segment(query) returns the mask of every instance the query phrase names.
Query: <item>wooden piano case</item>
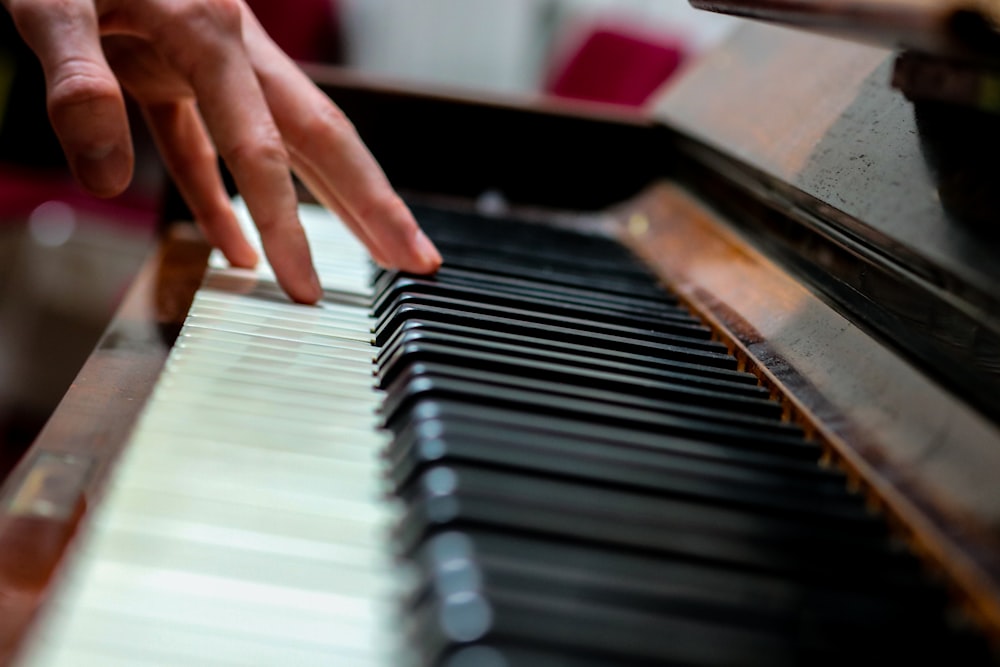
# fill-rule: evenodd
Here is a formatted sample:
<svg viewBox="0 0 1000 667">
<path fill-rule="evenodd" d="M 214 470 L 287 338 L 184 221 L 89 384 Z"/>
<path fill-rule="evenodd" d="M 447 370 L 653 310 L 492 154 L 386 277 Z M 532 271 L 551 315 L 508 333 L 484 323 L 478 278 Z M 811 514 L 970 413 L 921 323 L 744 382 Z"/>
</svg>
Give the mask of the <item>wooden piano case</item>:
<svg viewBox="0 0 1000 667">
<path fill-rule="evenodd" d="M 993 261 L 1000 244 L 991 231 L 958 219 L 937 194 L 939 185 L 913 107 L 887 85 L 891 52 L 750 25 L 661 94 L 650 117 L 607 108 L 475 100 L 374 86 L 335 69 L 311 72 L 352 119 L 396 186 L 405 193 L 472 205 L 489 192 L 529 216 L 609 226 L 654 267 L 668 285 L 710 322 L 739 359 L 782 399 L 789 419 L 800 420 L 826 450 L 824 464 L 843 466 L 858 489 L 951 585 L 959 604 L 994 638 L 1000 638 L 1000 433 L 1000 382 L 995 361 L 1000 339 L 1000 265 Z M 208 249 L 182 227 L 172 227 L 141 273 L 115 320 L 41 436 L 2 489 L 0 528 L 0 662 L 10 661 L 49 590 L 75 532 L 101 494 L 101 486 L 151 388 L 200 278 Z"/>
</svg>

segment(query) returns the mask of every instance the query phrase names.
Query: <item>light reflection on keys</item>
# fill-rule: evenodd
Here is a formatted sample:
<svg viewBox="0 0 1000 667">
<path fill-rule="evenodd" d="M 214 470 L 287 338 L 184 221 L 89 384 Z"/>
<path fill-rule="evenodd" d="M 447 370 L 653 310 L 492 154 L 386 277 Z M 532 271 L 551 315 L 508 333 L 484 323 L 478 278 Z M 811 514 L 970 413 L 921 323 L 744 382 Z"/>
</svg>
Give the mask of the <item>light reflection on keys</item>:
<svg viewBox="0 0 1000 667">
<path fill-rule="evenodd" d="M 379 396 L 373 387 L 369 281 L 370 267 L 365 250 L 327 212 L 305 206 L 302 212 L 327 296 L 319 307 L 298 307 L 285 300 L 266 265 L 254 272 L 227 269 L 216 255 L 152 397 L 74 556 L 21 661 L 21 665 L 337 665 L 341 667 L 403 666 L 394 602 L 406 580 L 389 556 L 388 530 L 398 510 L 382 498 L 379 452 L 387 441 L 375 427 Z M 235 207 L 245 227 L 250 223 L 240 202 Z"/>
</svg>

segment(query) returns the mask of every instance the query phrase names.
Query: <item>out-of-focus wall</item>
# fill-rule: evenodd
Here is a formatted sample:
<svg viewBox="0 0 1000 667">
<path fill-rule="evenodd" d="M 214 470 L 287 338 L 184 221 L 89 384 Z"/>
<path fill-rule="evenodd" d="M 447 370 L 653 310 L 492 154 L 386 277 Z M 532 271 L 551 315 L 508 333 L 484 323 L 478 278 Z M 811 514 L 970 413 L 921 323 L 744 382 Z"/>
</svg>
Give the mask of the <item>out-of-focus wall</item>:
<svg viewBox="0 0 1000 667">
<path fill-rule="evenodd" d="M 349 62 L 360 69 L 413 81 L 515 93 L 538 91 L 554 52 L 577 31 L 596 20 L 612 20 L 648 32 L 677 35 L 683 37 L 695 53 L 721 40 L 733 24 L 728 18 L 693 10 L 684 0 L 341 0 Z"/>
<path fill-rule="evenodd" d="M 522 90 L 532 81 L 538 57 L 539 32 L 544 20 L 546 2 L 538 0 L 346 0 L 342 5 L 349 63 L 361 69 L 413 81 L 510 91 Z"/>
</svg>

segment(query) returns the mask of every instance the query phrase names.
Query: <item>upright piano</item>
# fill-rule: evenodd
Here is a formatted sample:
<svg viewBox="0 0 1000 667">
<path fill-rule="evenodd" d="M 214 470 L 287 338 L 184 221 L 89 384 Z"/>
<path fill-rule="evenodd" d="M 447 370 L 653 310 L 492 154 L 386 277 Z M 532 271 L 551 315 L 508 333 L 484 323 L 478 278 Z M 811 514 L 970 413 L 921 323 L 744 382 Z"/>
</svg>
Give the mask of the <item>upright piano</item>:
<svg viewBox="0 0 1000 667">
<path fill-rule="evenodd" d="M 169 206 L 163 238 L 62 404 L 0 494 L 0 663 L 23 665 L 347 665 L 481 667 L 648 665 L 996 664 L 1000 629 L 1000 243 L 998 239 L 996 33 L 991 2 L 697 1 L 693 4 L 869 40 L 868 45 L 751 21 L 667 87 L 644 117 L 607 108 L 460 98 L 375 85 L 331 69 L 311 72 L 349 116 L 446 258 L 432 278 L 378 270 L 326 213 L 302 202 L 326 294 L 316 308 L 288 304 L 264 266 L 255 272 L 227 269 Z"/>
</svg>

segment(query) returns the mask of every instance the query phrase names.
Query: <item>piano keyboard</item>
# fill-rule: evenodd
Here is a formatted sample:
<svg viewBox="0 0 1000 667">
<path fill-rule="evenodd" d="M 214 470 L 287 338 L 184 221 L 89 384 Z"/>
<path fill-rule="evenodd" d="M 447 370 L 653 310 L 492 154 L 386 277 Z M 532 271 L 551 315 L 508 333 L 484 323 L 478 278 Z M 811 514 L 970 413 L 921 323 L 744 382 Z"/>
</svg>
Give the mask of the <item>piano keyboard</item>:
<svg viewBox="0 0 1000 667">
<path fill-rule="evenodd" d="M 372 271 L 360 247 L 322 212 L 303 209 L 327 297 L 315 308 L 288 305 L 265 266 L 255 274 L 212 266 L 106 496 L 20 664 L 26 665 L 284 665 L 498 667 L 590 667 L 613 665 L 820 665 L 873 660 L 935 659 L 965 665 L 989 663 L 985 646 L 950 623 L 947 599 L 836 471 L 819 467 L 820 448 L 782 418 L 782 409 L 698 319 L 658 286 L 646 269 L 613 240 L 570 231 L 417 207 L 418 219 L 445 255 L 445 267 L 433 278 Z"/>
<path fill-rule="evenodd" d="M 398 509 L 383 500 L 379 453 L 388 443 L 377 425 L 378 392 L 373 389 L 370 305 L 372 268 L 361 246 L 323 212 L 305 207 L 303 213 L 327 295 L 320 307 L 304 308 L 287 303 L 266 265 L 256 273 L 227 269 L 219 257 L 214 258 L 154 393 L 132 437 L 73 564 L 23 663 L 27 665 L 294 665 L 399 666 L 392 621 L 402 577 L 391 561 L 388 537 Z M 244 226 L 249 226 L 245 208 L 237 206 Z"/>
</svg>

